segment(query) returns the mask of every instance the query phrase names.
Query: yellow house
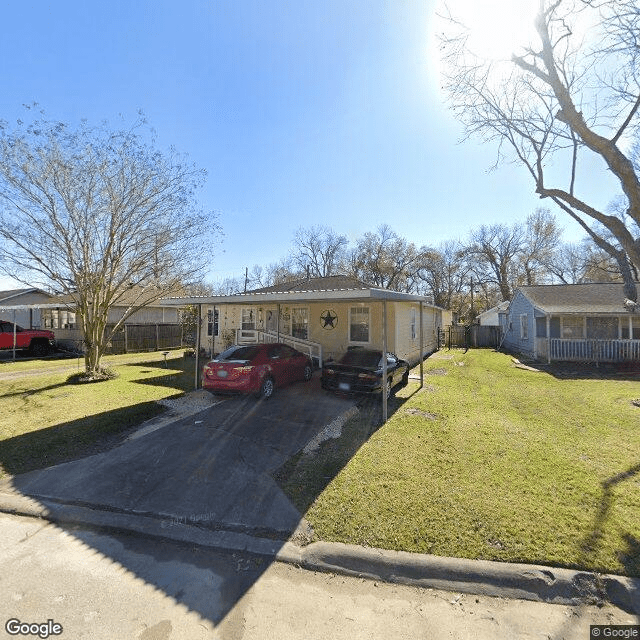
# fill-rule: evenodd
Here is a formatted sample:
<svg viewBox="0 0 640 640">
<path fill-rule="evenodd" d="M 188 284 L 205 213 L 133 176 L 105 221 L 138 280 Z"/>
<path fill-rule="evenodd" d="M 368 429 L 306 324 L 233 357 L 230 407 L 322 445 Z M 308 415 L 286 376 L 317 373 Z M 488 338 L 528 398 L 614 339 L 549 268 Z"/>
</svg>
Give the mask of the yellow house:
<svg viewBox="0 0 640 640">
<path fill-rule="evenodd" d="M 232 344 L 273 341 L 284 342 L 310 355 L 319 367 L 329 360 L 339 358 L 349 347 L 360 346 L 387 350 L 415 365 L 423 357 L 437 349 L 437 332 L 443 325 L 443 309 L 430 304 L 423 296 L 372 287 L 356 279 L 344 276 L 333 276 L 299 280 L 240 294 L 166 299 L 161 303 L 180 306 L 195 305 L 200 308 L 201 326 L 199 344 L 208 354 L 219 353 Z"/>
</svg>

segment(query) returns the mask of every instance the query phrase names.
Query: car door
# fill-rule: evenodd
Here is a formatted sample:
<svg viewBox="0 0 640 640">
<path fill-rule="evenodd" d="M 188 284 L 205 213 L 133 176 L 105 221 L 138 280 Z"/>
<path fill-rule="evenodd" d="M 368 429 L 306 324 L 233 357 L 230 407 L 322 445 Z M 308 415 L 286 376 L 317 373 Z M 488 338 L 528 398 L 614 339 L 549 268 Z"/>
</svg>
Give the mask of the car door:
<svg viewBox="0 0 640 640">
<path fill-rule="evenodd" d="M 267 354 L 268 362 L 273 377 L 277 385 L 285 385 L 288 381 L 288 377 L 286 357 L 283 353 L 283 345 L 276 344 L 269 347 Z"/>
</svg>

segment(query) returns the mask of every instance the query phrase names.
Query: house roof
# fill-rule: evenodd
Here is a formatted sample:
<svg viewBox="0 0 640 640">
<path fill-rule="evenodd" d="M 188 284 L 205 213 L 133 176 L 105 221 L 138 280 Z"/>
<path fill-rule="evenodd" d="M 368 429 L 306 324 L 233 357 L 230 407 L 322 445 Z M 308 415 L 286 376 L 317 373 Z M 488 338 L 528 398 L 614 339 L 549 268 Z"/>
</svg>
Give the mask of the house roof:
<svg viewBox="0 0 640 640">
<path fill-rule="evenodd" d="M 329 291 L 342 290 L 367 289 L 371 287 L 358 279 L 342 275 L 324 277 L 308 278 L 285 282 L 271 286 L 252 290 L 246 293 L 274 293 L 291 292 L 314 291 Z"/>
<path fill-rule="evenodd" d="M 478 318 L 493 314 L 497 314 L 505 311 L 508 309 L 510 302 L 508 301 L 504 301 L 491 308 L 484 311 L 476 316 Z"/>
<path fill-rule="evenodd" d="M 539 285 L 519 287 L 519 291 L 532 302 L 537 309 L 548 314 L 563 313 L 627 314 L 635 309 L 625 306 L 624 284 L 620 283 L 585 283 L 583 284 Z"/>
<path fill-rule="evenodd" d="M 26 288 L 0 291 L 0 303 L 4 303 L 6 301 L 26 294 L 33 293 L 40 293 L 46 296 L 50 296 L 45 292 L 39 289 L 31 287 L 32 288 Z"/>
<path fill-rule="evenodd" d="M 347 276 L 328 276 L 330 277 L 304 279 L 237 294 L 213 296 L 198 296 L 174 298 L 166 298 L 162 300 L 162 304 L 180 306 L 198 304 L 212 305 L 219 304 L 244 304 L 285 303 L 339 300 L 351 301 L 358 300 L 393 300 L 398 301 L 421 302 L 433 307 L 424 296 L 393 291 L 369 286 L 361 281 Z"/>
</svg>

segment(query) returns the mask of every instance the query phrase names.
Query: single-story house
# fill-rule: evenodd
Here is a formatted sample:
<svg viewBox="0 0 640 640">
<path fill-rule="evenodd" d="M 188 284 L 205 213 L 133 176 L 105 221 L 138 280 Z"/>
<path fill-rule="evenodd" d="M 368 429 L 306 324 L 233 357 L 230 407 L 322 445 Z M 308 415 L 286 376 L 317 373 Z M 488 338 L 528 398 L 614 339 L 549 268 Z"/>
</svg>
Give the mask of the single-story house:
<svg viewBox="0 0 640 640">
<path fill-rule="evenodd" d="M 26 329 L 35 329 L 42 328 L 41 314 L 39 309 L 33 306 L 39 303 L 48 303 L 53 297 L 46 292 L 36 288 L 23 288 L 4 291 L 0 291 L 0 320 L 11 321 Z M 6 307 L 13 307 L 7 310 Z"/>
<path fill-rule="evenodd" d="M 414 364 L 437 349 L 438 329 L 442 328 L 442 309 L 431 304 L 422 296 L 373 287 L 346 275 L 304 279 L 237 294 L 163 299 L 163 304 L 180 306 L 197 305 L 200 309 L 202 328 L 198 344 L 210 354 L 219 353 L 232 344 L 267 341 L 281 341 L 309 354 L 318 365 L 341 356 L 349 347 L 359 346 L 382 349 L 385 343 L 387 350 Z"/>
<path fill-rule="evenodd" d="M 77 320 L 75 306 L 70 295 L 54 296 L 40 291 L 40 295 L 33 294 L 0 298 L 0 318 L 12 321 L 15 314 L 17 324 L 27 328 L 53 329 L 57 345 L 62 347 L 79 351 L 83 351 L 83 334 Z M 157 300 L 136 311 L 128 317 L 122 330 L 117 333 L 112 343 L 112 352 L 144 350 L 178 347 L 182 345 L 182 327 L 179 309 L 174 306 L 164 306 Z M 138 288 L 134 288 L 125 292 L 109 310 L 107 326 L 116 324 L 123 316 L 129 305 L 136 306 L 144 299 L 144 291 Z M 30 319 L 29 324 L 18 320 L 22 317 Z M 30 289 L 23 291 L 36 292 L 40 290 Z"/>
<path fill-rule="evenodd" d="M 505 301 L 479 314 L 475 319 L 477 324 L 484 326 L 500 326 L 499 318 L 499 314 L 506 312 L 509 306 L 509 301 Z"/>
<path fill-rule="evenodd" d="M 640 361 L 640 305 L 625 299 L 622 283 L 586 283 L 575 284 L 524 286 L 517 289 L 507 311 L 500 314 L 504 337 L 502 346 L 507 349 L 549 362 L 554 361 L 615 362 Z"/>
</svg>

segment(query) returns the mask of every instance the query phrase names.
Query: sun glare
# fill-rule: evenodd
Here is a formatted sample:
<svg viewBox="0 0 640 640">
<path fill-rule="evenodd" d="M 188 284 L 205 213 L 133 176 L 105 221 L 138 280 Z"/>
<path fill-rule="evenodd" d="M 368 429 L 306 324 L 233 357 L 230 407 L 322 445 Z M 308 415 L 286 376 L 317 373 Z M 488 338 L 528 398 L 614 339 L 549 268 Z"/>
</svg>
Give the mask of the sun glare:
<svg viewBox="0 0 640 640">
<path fill-rule="evenodd" d="M 460 21 L 469 31 L 469 47 L 472 52 L 483 58 L 497 60 L 511 59 L 512 54 L 517 53 L 533 41 L 535 36 L 534 21 L 539 4 L 538 0 L 448 0 L 446 3 L 453 17 Z"/>
</svg>

